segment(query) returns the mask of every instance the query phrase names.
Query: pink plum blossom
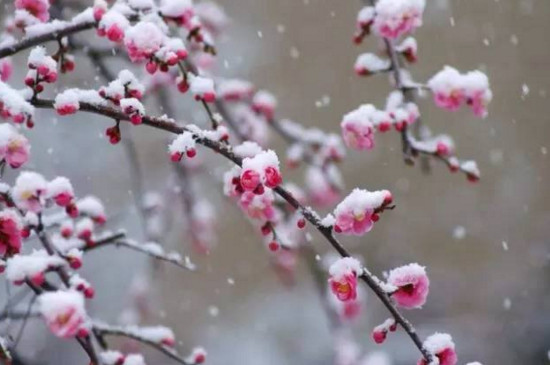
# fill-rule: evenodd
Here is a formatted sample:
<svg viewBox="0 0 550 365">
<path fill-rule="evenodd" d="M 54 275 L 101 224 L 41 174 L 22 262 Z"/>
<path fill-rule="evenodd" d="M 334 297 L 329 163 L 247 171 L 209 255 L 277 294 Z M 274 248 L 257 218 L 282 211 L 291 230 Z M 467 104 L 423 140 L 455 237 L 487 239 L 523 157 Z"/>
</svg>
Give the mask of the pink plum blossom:
<svg viewBox="0 0 550 365">
<path fill-rule="evenodd" d="M 84 308 L 84 299 L 82 295 L 75 291 L 56 291 L 54 292 L 48 292 L 40 295 L 39 300 L 39 309 L 52 333 L 57 336 L 63 338 L 68 338 L 76 336 L 81 328 L 84 324 L 86 314 Z"/>
<path fill-rule="evenodd" d="M 371 230 L 374 223 L 378 218 L 374 210 L 391 201 L 391 193 L 386 190 L 371 192 L 361 189 L 356 188 L 334 209 L 335 223 L 334 228 L 337 233 L 341 233 L 349 235 L 355 235 L 359 236 Z"/>
<path fill-rule="evenodd" d="M 424 348 L 430 353 L 434 355 L 439 361 L 439 365 L 454 365 L 458 363 L 457 355 L 455 351 L 455 345 L 450 335 L 443 333 L 435 333 L 426 339 L 423 344 Z M 423 358 L 418 361 L 418 365 L 428 365 L 427 360 Z"/>
<path fill-rule="evenodd" d="M 49 12 L 50 4 L 49 0 L 15 0 L 15 7 L 18 9 L 24 9 L 38 19 L 43 22 L 49 21 Z"/>
<path fill-rule="evenodd" d="M 403 35 L 411 32 L 422 25 L 422 16 L 425 5 L 425 0 L 381 0 L 376 3 L 375 10 L 376 14 L 373 25 L 374 30 L 381 36 L 387 38 L 395 39 Z"/>
<path fill-rule="evenodd" d="M 362 267 L 358 260 L 350 257 L 345 257 L 338 260 L 331 265 L 329 269 L 330 278 L 329 279 L 330 288 L 334 295 L 341 301 L 345 302 L 355 300 L 357 297 L 357 276 L 361 274 L 362 270 Z"/>
<path fill-rule="evenodd" d="M 14 210 L 7 209 L 0 212 L 0 256 L 10 255 L 18 253 L 21 247 L 21 234 L 22 224 L 20 218 Z"/>
<path fill-rule="evenodd" d="M 10 165 L 13 168 L 18 168 L 28 161 L 30 154 L 30 144 L 26 137 L 21 134 L 12 126 L 8 124 L 2 124 L 0 127 L 0 158 Z"/>
<path fill-rule="evenodd" d="M 429 280 L 425 272 L 425 268 L 415 263 L 414 263 L 399 267 L 390 271 L 388 279 L 388 283 L 396 287 L 396 291 L 392 293 L 392 297 L 400 307 L 409 309 L 422 307 L 425 303 L 429 292 Z"/>
</svg>

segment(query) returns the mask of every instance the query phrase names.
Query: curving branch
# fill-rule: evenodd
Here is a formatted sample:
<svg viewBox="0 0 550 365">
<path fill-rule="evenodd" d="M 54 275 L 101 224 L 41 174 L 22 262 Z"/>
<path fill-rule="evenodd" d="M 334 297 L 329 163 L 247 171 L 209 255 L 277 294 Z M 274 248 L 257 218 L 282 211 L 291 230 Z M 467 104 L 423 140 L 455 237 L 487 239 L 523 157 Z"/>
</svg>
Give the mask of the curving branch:
<svg viewBox="0 0 550 365">
<path fill-rule="evenodd" d="M 127 329 L 123 327 L 106 325 L 95 321 L 92 326 L 93 332 L 97 337 L 100 343 L 106 344 L 104 337 L 107 336 L 114 336 L 130 338 L 131 339 L 147 345 L 164 354 L 168 357 L 183 365 L 194 365 L 193 362 L 188 361 L 179 355 L 175 349 L 162 345 L 147 338 L 139 335 L 139 333 Z"/>
<path fill-rule="evenodd" d="M 97 25 L 98 22 L 89 20 L 77 23 L 64 22 L 59 24 L 66 24 L 66 26 L 60 26 L 54 27 L 54 29 L 46 33 L 35 36 L 26 37 L 17 42 L 0 47 L 0 59 L 17 53 L 21 51 L 44 43 L 50 41 L 58 40 L 63 37 L 93 28 Z"/>
<path fill-rule="evenodd" d="M 218 142 L 207 138 L 184 126 L 180 125 L 171 119 L 162 117 L 155 117 L 144 115 L 142 119 L 142 123 L 157 129 L 163 130 L 171 133 L 180 134 L 187 131 L 193 134 L 196 142 L 210 149 L 236 164 L 241 166 L 242 162 L 241 158 L 234 154 L 230 145 Z M 433 359 L 433 355 L 424 348 L 421 340 L 412 324 L 404 317 L 394 304 L 388 294 L 383 288 L 380 280 L 365 268 L 363 272 L 360 276 L 361 280 L 371 288 L 395 319 L 398 324 L 402 327 L 425 358 L 430 363 Z M 332 227 L 324 226 L 321 222 L 319 216 L 315 211 L 300 204 L 289 191 L 279 186 L 273 189 L 275 192 L 294 208 L 302 212 L 303 216 L 319 231 L 339 254 L 343 257 L 350 257 L 350 254 L 336 238 L 332 235 Z M 120 111 L 110 107 L 94 105 L 89 103 L 80 102 L 80 110 L 96 114 L 123 121 L 129 121 L 129 117 Z M 37 99 L 30 102 L 36 107 L 40 108 L 53 109 L 53 100 Z"/>
<path fill-rule="evenodd" d="M 85 252 L 93 250 L 97 248 L 113 245 L 117 247 L 124 247 L 139 252 L 143 253 L 156 259 L 170 263 L 187 270 L 194 271 L 196 267 L 187 256 L 184 260 L 177 252 L 165 253 L 161 246 L 155 243 L 149 243 L 140 245 L 133 241 L 125 238 L 125 233 L 119 233 L 112 236 L 94 243 L 94 245 L 84 247 L 83 250 Z"/>
</svg>

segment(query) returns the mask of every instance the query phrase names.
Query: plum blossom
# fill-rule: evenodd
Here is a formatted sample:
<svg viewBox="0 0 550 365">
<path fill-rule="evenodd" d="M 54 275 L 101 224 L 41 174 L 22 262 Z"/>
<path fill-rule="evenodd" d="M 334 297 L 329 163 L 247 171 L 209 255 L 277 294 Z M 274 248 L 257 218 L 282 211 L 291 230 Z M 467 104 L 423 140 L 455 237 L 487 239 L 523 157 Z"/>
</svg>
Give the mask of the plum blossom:
<svg viewBox="0 0 550 365">
<path fill-rule="evenodd" d="M 25 10 L 36 18 L 40 20 L 41 22 L 45 22 L 49 20 L 49 14 L 50 2 L 47 0 L 15 0 L 15 5 L 16 9 Z"/>
<path fill-rule="evenodd" d="M 39 310 L 51 331 L 55 335 L 62 338 L 71 338 L 78 334 L 80 329 L 84 327 L 86 318 L 86 313 L 84 307 L 84 299 L 82 295 L 75 291 L 57 291 L 41 294 L 39 297 Z"/>
<path fill-rule="evenodd" d="M 47 182 L 42 175 L 34 172 L 25 171 L 20 173 L 15 182 L 15 184 L 12 190 L 12 196 L 15 204 L 21 209 L 26 211 L 30 211 L 34 213 L 39 213 L 42 209 L 47 191 Z"/>
<path fill-rule="evenodd" d="M 263 194 L 263 185 L 264 185 L 270 188 L 276 188 L 282 181 L 282 177 L 279 170 L 279 161 L 277 156 L 273 150 L 267 150 L 269 151 L 264 151 L 251 158 L 248 157 L 243 159 L 242 166 L 242 171 L 240 177 L 240 182 L 244 190 L 253 191 L 258 194 Z"/>
<path fill-rule="evenodd" d="M 445 66 L 444 68 L 431 78 L 428 82 L 428 87 L 432 90 L 434 97 L 434 101 L 437 106 L 453 111 L 457 110 L 464 104 L 470 106 L 476 116 L 483 118 L 487 116 L 487 107 L 492 99 L 492 93 L 487 76 L 482 72 L 477 70 L 462 74 L 457 70 L 449 66 Z"/>
<path fill-rule="evenodd" d="M 160 6 L 160 11 L 164 17 L 169 18 L 174 21 L 180 25 L 185 25 L 186 27 L 190 25 L 190 21 L 194 15 L 194 11 L 193 4 L 192 0 L 162 0 Z"/>
<path fill-rule="evenodd" d="M 196 364 L 201 364 L 205 362 L 206 360 L 207 353 L 202 347 L 198 347 L 193 349 L 191 353 L 187 358 L 186 360 L 191 363 Z"/>
<path fill-rule="evenodd" d="M 214 81 L 210 78 L 199 76 L 195 76 L 189 73 L 188 78 L 190 82 L 190 89 L 196 100 L 201 100 L 205 102 L 211 102 L 215 101 L 216 97 L 216 93 L 214 83 Z"/>
<path fill-rule="evenodd" d="M 404 34 L 410 33 L 422 25 L 422 16 L 425 5 L 425 0 L 381 0 L 376 3 L 375 8 L 376 14 L 373 25 L 374 30 L 381 36 L 387 38 L 395 39 Z"/>
<path fill-rule="evenodd" d="M 396 287 L 398 289 L 392 293 L 392 297 L 399 306 L 409 309 L 418 308 L 422 307 L 425 303 L 429 292 L 429 280 L 426 274 L 425 268 L 415 263 L 412 263 L 407 265 L 396 268 L 390 271 L 388 278 L 388 283 Z"/>
<path fill-rule="evenodd" d="M 361 150 L 368 150 L 374 148 L 374 125 L 371 118 L 373 114 L 376 110 L 375 107 L 370 104 L 366 104 L 361 106 L 357 109 L 350 112 L 344 116 L 341 125 L 342 133 L 345 144 L 350 148 Z"/>
<path fill-rule="evenodd" d="M 142 103 L 136 98 L 125 98 L 120 100 L 120 106 L 123 112 L 130 117 L 130 121 L 133 125 L 137 125 L 141 124 L 143 115 L 145 114 L 145 109 Z"/>
<path fill-rule="evenodd" d="M 79 98 L 78 94 L 74 89 L 70 89 L 56 95 L 54 102 L 54 107 L 58 114 L 64 116 L 62 115 L 67 115 L 75 113 L 80 107 Z"/>
<path fill-rule="evenodd" d="M 102 15 L 98 25 L 97 32 L 99 36 L 103 37 L 107 37 L 110 41 L 118 43 L 123 41 L 125 37 L 125 31 L 130 27 L 130 23 L 126 17 L 118 11 L 113 9 Z"/>
<path fill-rule="evenodd" d="M 265 90 L 259 90 L 253 97 L 252 103 L 252 107 L 255 112 L 264 116 L 268 121 L 273 119 L 275 110 L 277 106 L 277 101 L 274 95 L 269 92 Z"/>
<path fill-rule="evenodd" d="M 0 159 L 4 161 L 13 168 L 19 168 L 28 161 L 30 154 L 30 144 L 26 137 L 21 134 L 12 126 L 8 124 L 0 124 Z"/>
<path fill-rule="evenodd" d="M 21 246 L 21 236 L 22 222 L 17 213 L 13 210 L 9 209 L 0 211 L 0 256 L 3 257 L 7 255 L 10 256 L 13 254 L 19 253 Z"/>
<path fill-rule="evenodd" d="M 49 182 L 47 186 L 47 197 L 53 199 L 58 206 L 65 207 L 72 203 L 74 197 L 74 193 L 72 185 L 68 179 L 64 177 L 57 177 Z"/>
<path fill-rule="evenodd" d="M 275 200 L 273 193 L 271 189 L 266 189 L 263 194 L 260 195 L 247 191 L 242 194 L 239 201 L 239 205 L 249 218 L 264 222 L 273 220 L 275 216 L 274 200 Z"/>
<path fill-rule="evenodd" d="M 379 218 L 375 211 L 377 209 L 392 202 L 392 196 L 390 192 L 386 190 L 381 190 L 372 192 L 362 189 L 355 188 L 341 203 L 339 203 L 334 211 L 335 220 L 334 230 L 338 233 L 360 236 L 371 230 L 373 225 Z"/>
<path fill-rule="evenodd" d="M 131 27 L 125 31 L 124 42 L 130 58 L 132 62 L 136 62 L 149 59 L 161 48 L 164 43 L 166 37 L 165 35 L 158 26 L 151 22 L 142 21 Z"/>
<path fill-rule="evenodd" d="M 106 222 L 106 215 L 105 210 L 103 205 L 99 199 L 93 196 L 86 196 L 78 201 L 76 204 L 78 211 L 82 214 L 88 216 L 94 220 L 94 222 L 101 224 Z"/>
<path fill-rule="evenodd" d="M 192 133 L 186 131 L 177 136 L 168 147 L 171 159 L 174 162 L 180 161 L 185 153 L 188 158 L 193 158 L 196 154 L 196 142 L 194 138 Z"/>
<path fill-rule="evenodd" d="M 372 337 L 375 342 L 375 343 L 380 344 L 384 342 L 386 338 L 389 331 L 394 332 L 397 328 L 395 320 L 393 318 L 389 318 L 381 324 L 375 327 L 374 328 L 372 332 Z"/>
<path fill-rule="evenodd" d="M 362 267 L 360 263 L 357 259 L 350 257 L 345 257 L 339 259 L 332 264 L 329 269 L 330 278 L 329 279 L 330 288 L 334 295 L 341 301 L 345 302 L 355 300 L 357 297 L 357 278 L 362 272 Z"/>
<path fill-rule="evenodd" d="M 423 346 L 427 351 L 435 356 L 439 361 L 439 365 L 453 365 L 457 364 L 457 355 L 455 351 L 455 345 L 452 338 L 449 334 L 441 333 L 435 333 L 427 338 L 424 342 Z M 423 358 L 418 361 L 418 365 L 429 365 L 425 358 Z"/>
</svg>

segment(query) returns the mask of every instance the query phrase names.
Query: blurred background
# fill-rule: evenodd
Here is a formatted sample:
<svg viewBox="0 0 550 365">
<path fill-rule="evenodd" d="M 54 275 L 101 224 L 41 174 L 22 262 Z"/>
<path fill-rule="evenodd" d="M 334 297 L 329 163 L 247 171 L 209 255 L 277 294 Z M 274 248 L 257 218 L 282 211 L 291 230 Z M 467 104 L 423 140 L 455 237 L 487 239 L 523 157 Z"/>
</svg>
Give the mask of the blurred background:
<svg viewBox="0 0 550 365">
<path fill-rule="evenodd" d="M 347 192 L 356 186 L 373 190 L 387 188 L 393 192 L 397 208 L 385 214 L 367 236 L 342 240 L 352 252 L 362 256 L 369 269 L 376 274 L 413 261 L 426 266 L 431 282 L 430 297 L 424 309 L 405 312 L 423 338 L 437 330 L 453 335 L 461 365 L 474 360 L 486 364 L 548 364 L 550 347 L 550 212 L 549 116 L 550 2 L 543 0 L 427 0 L 424 24 L 415 34 L 419 47 L 419 61 L 410 69 L 417 80 L 424 81 L 447 64 L 465 72 L 479 68 L 488 74 L 494 95 L 487 119 L 479 120 L 467 108 L 451 113 L 437 109 L 429 98 L 418 101 L 424 121 L 436 133 L 450 133 L 455 139 L 458 157 L 477 160 L 483 179 L 475 185 L 435 162 L 430 176 L 403 164 L 399 136 L 393 132 L 377 136 L 375 149 L 365 153 L 350 151 L 341 166 Z M 361 318 L 345 330 L 332 327 L 307 261 L 300 259 L 291 281 L 281 281 L 259 236 L 234 203 L 223 197 L 220 177 L 231 165 L 204 149 L 198 151 L 205 164 L 193 177 L 193 191 L 210 199 L 216 214 L 217 245 L 205 256 L 193 250 L 184 222 L 179 188 L 166 154 L 167 135 L 149 128 L 133 128 L 122 132 L 132 135 L 143 176 L 143 190 L 160 192 L 166 198 L 165 211 L 174 219 L 162 244 L 189 256 L 198 266 L 198 272 L 190 273 L 171 266 L 155 265 L 138 254 L 111 248 L 91 253 L 82 272 L 95 283 L 96 295 L 89 310 L 95 317 L 115 321 L 133 314 L 127 308 L 146 301 L 146 324 L 160 323 L 174 328 L 183 353 L 198 344 L 208 349 L 208 364 L 334 364 L 334 349 L 353 336 L 357 349 L 350 345 L 349 351 L 380 356 L 370 365 L 413 364 L 420 354 L 402 330 L 390 335 L 384 345 L 375 345 L 369 336 L 373 326 L 383 322 L 389 315 L 368 290 Z M 226 35 L 218 42 L 218 75 L 243 78 L 273 92 L 279 100 L 278 114 L 308 126 L 339 133 L 341 116 L 367 101 L 381 107 L 391 88 L 385 75 L 357 78 L 352 71 L 356 56 L 379 46 L 373 36 L 358 47 L 351 42 L 357 11 L 362 7 L 359 1 L 323 0 L 219 0 L 231 20 Z M 32 140 L 32 167 L 50 179 L 60 174 L 71 179 L 78 195 L 94 194 L 103 200 L 111 217 L 109 228 L 125 227 L 131 237 L 144 240 L 142 222 L 135 206 L 136 183 L 123 145 L 111 146 L 102 135 L 109 121 L 83 113 L 63 120 L 50 111 L 40 111 L 35 128 L 25 134 Z M 83 364 L 84 358 L 76 344 L 51 338 L 41 321 L 31 321 L 17 349 L 30 364 Z M 86 60 L 78 61 L 76 72 L 62 77 L 58 85 L 85 87 L 104 83 Z M 171 93 L 167 95 L 179 120 L 200 121 L 206 117 L 199 105 Z M 314 250 L 320 254 L 332 251 L 329 244 L 311 230 Z M 303 173 L 283 169 L 283 177 L 303 186 Z M 283 155 L 287 145 L 273 133 L 269 145 Z M 150 364 L 172 364 L 161 355 L 146 352 Z M 22 80 L 25 70 L 17 66 L 14 80 Z M 114 59 L 109 65 L 116 71 L 123 65 Z M 12 183 L 17 174 L 9 170 L 6 179 Z M 24 62 L 27 53 L 15 59 Z"/>
</svg>

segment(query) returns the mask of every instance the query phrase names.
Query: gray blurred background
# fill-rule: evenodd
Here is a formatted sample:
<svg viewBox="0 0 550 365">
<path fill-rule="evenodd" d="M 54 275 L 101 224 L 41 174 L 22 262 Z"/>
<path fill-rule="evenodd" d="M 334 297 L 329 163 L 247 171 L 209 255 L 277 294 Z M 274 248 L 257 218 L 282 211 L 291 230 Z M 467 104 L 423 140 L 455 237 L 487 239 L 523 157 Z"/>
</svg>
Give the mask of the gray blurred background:
<svg viewBox="0 0 550 365">
<path fill-rule="evenodd" d="M 377 136 L 375 149 L 366 153 L 350 152 L 341 166 L 348 191 L 357 185 L 371 190 L 385 188 L 392 190 L 398 208 L 386 214 L 366 237 L 343 240 L 350 250 L 363 256 L 369 269 L 376 273 L 413 261 L 427 266 L 432 285 L 428 302 L 422 310 L 405 312 L 423 338 L 437 330 L 453 334 L 461 364 L 476 360 L 486 364 L 549 364 L 550 343 L 550 257 L 549 122 L 550 1 L 544 0 L 428 0 L 423 25 L 415 35 L 419 44 L 419 62 L 411 68 L 415 78 L 423 82 L 447 64 L 464 71 L 480 68 L 488 74 L 494 94 L 487 120 L 478 120 L 466 109 L 453 113 L 438 110 L 428 98 L 419 102 L 424 121 L 436 132 L 449 132 L 456 140 L 458 156 L 477 160 L 483 175 L 479 184 L 468 183 L 463 176 L 451 174 L 437 163 L 428 177 L 417 167 L 408 167 L 402 161 L 398 136 L 394 132 Z M 209 167 L 194 182 L 194 188 L 214 202 L 218 216 L 218 245 L 206 257 L 193 252 L 181 220 L 181 205 L 177 197 L 166 207 L 176 219 L 166 246 L 190 255 L 199 266 L 198 274 L 164 266 L 153 270 L 149 262 L 137 254 L 110 249 L 90 255 L 83 272 L 93 278 L 97 293 L 90 310 L 98 317 L 115 321 L 130 302 L 128 292 L 136 278 L 149 275 L 151 310 L 147 323 L 171 325 L 180 340 L 182 352 L 200 344 L 209 351 L 209 364 L 332 364 L 334 338 L 307 265 L 300 261 L 293 286 L 284 286 L 275 274 L 260 239 L 236 207 L 222 196 L 219 177 L 230 165 L 202 148 L 199 152 Z M 381 106 L 390 89 L 386 76 L 359 78 L 352 73 L 356 55 L 377 48 L 374 38 L 357 47 L 351 42 L 359 1 L 325 0 L 219 0 L 232 20 L 226 36 L 219 45 L 219 74 L 249 79 L 258 87 L 267 88 L 279 98 L 279 116 L 337 133 L 342 115 L 367 101 Z M 123 146 L 110 146 L 101 134 L 111 122 L 85 114 L 63 119 L 46 110 L 38 115 L 35 129 L 26 134 L 32 141 L 32 166 L 49 178 L 59 174 L 71 178 L 79 196 L 92 193 L 104 199 L 112 219 L 111 228 L 125 227 L 134 238 L 142 238 L 139 216 L 134 207 L 133 187 Z M 132 128 L 147 190 L 165 191 L 175 185 L 166 152 L 166 134 L 146 128 Z M 390 336 L 383 346 L 373 344 L 369 331 L 388 316 L 374 296 L 367 294 L 367 309 L 352 330 L 362 351 L 385 350 L 396 364 L 414 364 L 419 354 L 402 331 Z M 77 364 L 84 360 L 75 344 L 50 338 L 39 321 L 31 324 L 19 347 L 23 356 L 38 363 Z M 62 77 L 60 85 L 97 85 L 85 60 L 77 64 L 77 73 Z M 181 120 L 199 120 L 205 117 L 197 104 L 179 102 L 176 115 Z M 313 245 L 320 254 L 331 250 L 326 242 L 313 233 Z M 149 364 L 170 364 L 169 360 L 148 352 Z M 302 185 L 302 174 L 283 170 L 283 175 Z M 285 144 L 274 135 L 270 145 L 283 154 Z M 23 70 L 14 76 L 20 80 Z M 12 171 L 6 179 L 13 181 Z"/>
</svg>

